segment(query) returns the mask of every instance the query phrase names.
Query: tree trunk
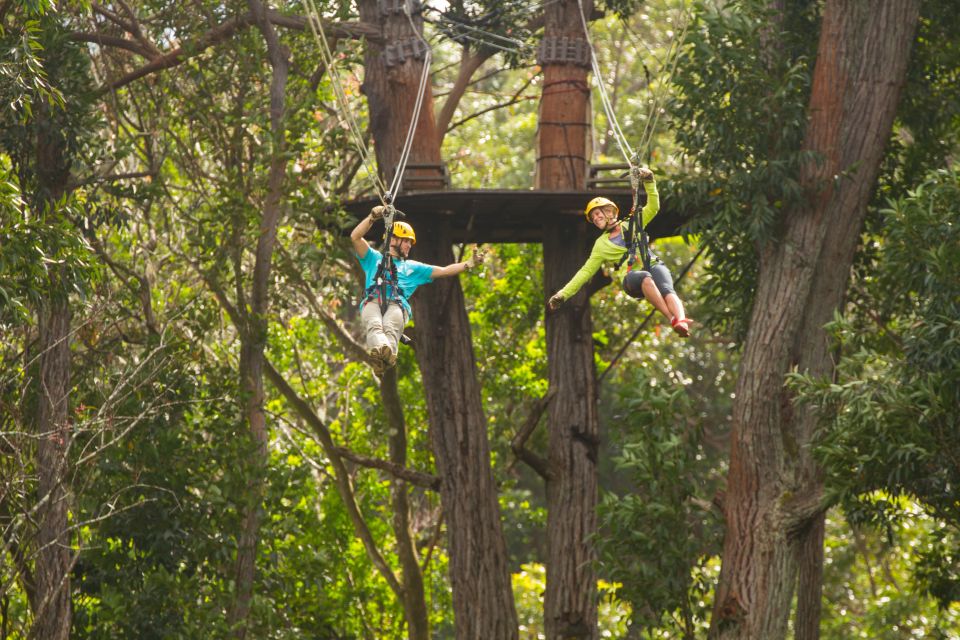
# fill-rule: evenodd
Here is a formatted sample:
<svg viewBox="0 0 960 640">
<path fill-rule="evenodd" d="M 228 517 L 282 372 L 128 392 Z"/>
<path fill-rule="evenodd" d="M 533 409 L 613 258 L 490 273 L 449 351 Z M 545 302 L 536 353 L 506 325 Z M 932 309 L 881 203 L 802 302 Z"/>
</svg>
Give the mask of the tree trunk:
<svg viewBox="0 0 960 640">
<path fill-rule="evenodd" d="M 494 478 L 492 473 L 486 421 L 481 402 L 481 389 L 476 377 L 470 328 L 459 278 L 447 278 L 420 288 L 413 302 L 417 328 L 416 351 L 425 389 L 435 463 L 441 480 L 440 494 L 448 530 L 449 565 L 457 639 L 467 640 L 490 640 L 518 638 L 518 627 Z M 390 179 L 400 157 L 416 97 L 423 60 L 411 56 L 388 68 L 383 48 L 370 41 L 365 56 L 364 92 L 367 97 L 378 165 L 385 178 Z M 440 164 L 440 143 L 434 119 L 432 90 L 428 82 L 409 162 L 434 165 Z M 400 46 L 409 51 L 417 37 L 406 16 L 400 13 L 381 14 L 377 1 L 365 0 L 358 4 L 362 21 L 383 25 L 385 46 Z M 428 263 L 443 265 L 454 262 L 448 228 L 420 229 L 412 257 Z M 421 32 L 422 22 L 418 15 L 413 22 Z"/>
<path fill-rule="evenodd" d="M 71 439 L 68 418 L 68 406 L 70 383 L 70 332 L 71 320 L 69 302 L 58 280 L 51 281 L 51 295 L 39 311 L 40 355 L 37 416 L 38 498 L 37 519 L 38 523 L 36 559 L 34 573 L 36 597 L 31 604 L 34 621 L 29 637 L 44 640 L 69 639 L 72 612 L 71 607 L 70 569 L 73 564 L 68 529 L 68 492 L 66 482 L 68 471 L 67 453 Z"/>
<path fill-rule="evenodd" d="M 69 421 L 71 315 L 68 296 L 68 285 L 62 281 L 57 270 L 53 267 L 45 296 L 37 311 L 39 338 L 39 367 L 36 397 L 37 467 L 38 479 L 37 534 L 34 570 L 32 580 L 34 598 L 30 603 L 34 620 L 30 633 L 31 639 L 56 640 L 68 638 L 72 622 L 70 571 L 73 560 L 70 544 L 68 513 L 68 453 L 72 438 Z M 70 174 L 70 161 L 66 154 L 66 141 L 51 115 L 52 107 L 44 101 L 37 105 L 37 120 L 32 127 L 37 131 L 36 166 L 38 189 L 33 200 L 35 208 L 47 210 L 38 216 L 60 216 L 55 208 L 66 192 Z"/>
<path fill-rule="evenodd" d="M 437 281 L 418 290 L 414 307 L 416 322 L 416 351 L 425 388 L 435 461 L 441 481 L 441 497 L 449 535 L 449 562 L 457 638 L 462 640 L 513 639 L 518 638 L 518 623 L 512 591 L 495 481 L 492 473 L 487 429 L 475 367 L 475 359 L 461 285 L 457 277 Z M 448 227 L 435 229 L 416 246 L 418 258 L 433 264 L 448 264 L 454 261 Z"/>
<path fill-rule="evenodd" d="M 240 364 L 240 382 L 244 397 L 244 411 L 256 453 L 249 466 L 247 501 L 243 508 L 235 569 L 236 595 L 228 613 L 228 620 L 236 638 L 246 638 L 256 569 L 257 550 L 262 513 L 263 484 L 267 460 L 268 431 L 264 402 L 264 352 L 268 334 L 267 317 L 272 259 L 281 212 L 281 201 L 287 161 L 285 150 L 284 110 L 289 61 L 289 52 L 281 43 L 268 19 L 266 6 L 257 0 L 249 0 L 248 5 L 266 42 L 271 71 L 270 106 L 272 149 L 267 191 L 262 210 L 248 309 L 241 299 L 237 306 L 242 318 Z M 243 274 L 238 272 L 235 277 L 242 280 Z M 238 291 L 243 289 L 238 280 Z"/>
<path fill-rule="evenodd" d="M 371 133 L 375 142 L 376 159 L 382 179 L 389 186 L 399 162 L 414 108 L 424 63 L 424 54 L 414 54 L 421 46 L 418 35 L 422 35 L 423 22 L 419 14 L 412 19 L 417 31 L 403 12 L 381 12 L 381 4 L 375 0 L 359 0 L 358 5 L 362 22 L 381 25 L 384 42 L 383 47 L 368 40 L 364 60 L 365 77 L 361 89 L 367 98 Z M 410 151 L 410 164 L 440 165 L 440 140 L 435 121 L 432 88 L 428 80 Z M 410 168 L 405 176 L 431 175 L 430 169 Z M 418 187 L 442 189 L 445 185 L 438 175 L 436 184 L 421 182 Z M 391 52 L 391 66 L 387 64 L 387 48 Z"/>
<path fill-rule="evenodd" d="M 596 531 L 598 426 L 596 386 L 589 293 L 583 289 L 558 311 L 545 316 L 550 389 L 556 391 L 548 412 L 547 545 L 545 612 L 546 639 L 598 638 L 596 578 L 594 568 L 596 556 L 590 540 Z M 551 61 L 541 54 L 544 79 L 539 118 L 537 188 L 549 190 L 578 190 L 584 187 L 588 159 L 589 111 L 589 90 L 587 82 L 588 59 Z M 589 242 L 587 228 L 580 219 L 565 221 L 559 216 L 545 226 L 543 240 L 545 293 L 548 298 L 569 280 L 585 257 Z M 548 51 L 548 41 L 563 38 L 582 42 L 583 51 L 587 51 L 578 1 L 566 0 L 549 5 L 545 13 L 544 51 Z M 583 10 L 589 16 L 593 2 L 584 2 Z"/>
<path fill-rule="evenodd" d="M 867 202 L 873 189 L 903 83 L 919 8 L 918 0 L 887 0 L 869 3 L 858 0 L 834 0 L 825 9 L 808 115 L 809 121 L 804 147 L 822 155 L 822 162 L 809 165 L 800 180 L 815 195 L 807 208 L 787 211 L 782 238 L 762 248 L 757 293 L 739 375 L 734 409 L 730 468 L 725 504 L 727 527 L 721 572 L 711 627 L 710 637 L 767 640 L 784 638 L 801 557 L 815 563 L 817 555 L 810 553 L 822 521 L 821 487 L 815 463 L 810 458 L 809 447 L 814 420 L 808 410 L 793 410 L 792 398 L 783 387 L 784 375 L 794 367 L 817 374 L 831 371 L 822 325 L 842 302 Z M 806 580 L 804 617 L 797 627 L 812 629 L 809 584 Z"/>
</svg>

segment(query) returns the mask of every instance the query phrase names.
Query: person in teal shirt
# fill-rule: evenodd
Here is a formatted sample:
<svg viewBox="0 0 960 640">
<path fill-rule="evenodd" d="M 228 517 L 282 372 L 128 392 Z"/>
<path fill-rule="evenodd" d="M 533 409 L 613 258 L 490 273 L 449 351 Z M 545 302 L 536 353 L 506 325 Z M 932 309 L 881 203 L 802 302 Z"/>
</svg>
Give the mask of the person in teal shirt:
<svg viewBox="0 0 960 640">
<path fill-rule="evenodd" d="M 430 283 L 438 278 L 456 276 L 481 264 L 485 255 L 485 250 L 474 246 L 472 254 L 467 260 L 442 267 L 431 265 L 408 259 L 408 255 L 416 241 L 416 235 L 411 225 L 402 221 L 394 222 L 388 248 L 385 248 L 393 258 L 396 278 L 386 278 L 385 304 L 381 309 L 380 292 L 375 285 L 376 276 L 383 254 L 369 245 L 364 236 L 371 228 L 374 222 L 384 217 L 386 207 L 378 206 L 352 230 L 351 239 L 355 254 L 365 274 L 365 295 L 360 304 L 367 352 L 374 364 L 374 369 L 379 373 L 396 364 L 400 336 L 411 312 L 409 299 L 419 286 Z"/>
<path fill-rule="evenodd" d="M 603 197 L 596 197 L 588 203 L 584 211 L 586 219 L 604 232 L 595 242 L 587 260 L 567 284 L 550 298 L 548 304 L 551 310 L 555 310 L 583 287 L 605 262 L 620 263 L 628 250 L 628 242 L 626 236 L 629 220 L 617 220 L 619 210 L 615 203 Z M 623 279 L 623 289 L 634 298 L 644 297 L 669 321 L 676 332 L 683 337 L 689 337 L 692 319 L 686 317 L 683 304 L 673 287 L 673 277 L 657 256 L 652 254 L 650 271 L 629 269 Z M 659 196 L 653 174 L 649 169 L 644 168 L 639 171 L 647 197 L 647 202 L 640 213 L 642 229 L 659 213 Z"/>
</svg>

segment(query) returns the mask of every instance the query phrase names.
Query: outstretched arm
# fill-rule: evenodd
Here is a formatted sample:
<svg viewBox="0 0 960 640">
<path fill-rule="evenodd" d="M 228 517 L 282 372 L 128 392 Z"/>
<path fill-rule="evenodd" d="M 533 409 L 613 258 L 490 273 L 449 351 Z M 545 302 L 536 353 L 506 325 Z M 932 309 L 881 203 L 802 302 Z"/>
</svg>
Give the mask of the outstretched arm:
<svg viewBox="0 0 960 640">
<path fill-rule="evenodd" d="M 360 259 L 364 258 L 369 248 L 368 242 L 364 239 L 365 234 L 369 231 L 375 221 L 382 218 L 384 213 L 384 206 L 377 206 L 372 208 L 370 214 L 359 222 L 351 233 L 351 240 L 353 244 L 355 252 Z"/>
<path fill-rule="evenodd" d="M 473 268 L 482 263 L 486 253 L 486 249 L 474 245 L 471 256 L 464 262 L 453 263 L 443 267 L 435 267 L 431 274 L 431 279 L 455 276 Z"/>
<path fill-rule="evenodd" d="M 599 253 L 595 245 L 594 249 L 585 263 L 562 289 L 556 293 L 549 299 L 548 303 L 551 309 L 557 309 L 563 302 L 576 294 L 582 287 L 599 269 L 603 262 L 603 257 Z"/>
<path fill-rule="evenodd" d="M 646 203 L 641 212 L 641 221 L 642 229 L 646 227 L 658 213 L 660 208 L 660 201 L 655 180 L 653 173 L 649 169 L 643 168 L 640 175 L 647 197 Z"/>
</svg>

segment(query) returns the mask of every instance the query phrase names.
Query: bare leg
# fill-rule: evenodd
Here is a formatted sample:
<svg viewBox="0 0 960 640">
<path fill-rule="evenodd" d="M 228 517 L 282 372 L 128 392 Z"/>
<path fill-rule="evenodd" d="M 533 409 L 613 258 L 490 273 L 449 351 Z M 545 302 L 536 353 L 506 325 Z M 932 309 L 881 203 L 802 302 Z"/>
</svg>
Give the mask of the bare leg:
<svg viewBox="0 0 960 640">
<path fill-rule="evenodd" d="M 672 319 L 671 313 L 663 297 L 660 293 L 652 277 L 647 277 L 643 279 L 642 288 L 645 298 L 668 320 Z"/>
<path fill-rule="evenodd" d="M 666 304 L 672 317 L 677 318 L 679 322 L 686 318 L 683 303 L 675 293 L 669 293 L 664 298 Z"/>
</svg>

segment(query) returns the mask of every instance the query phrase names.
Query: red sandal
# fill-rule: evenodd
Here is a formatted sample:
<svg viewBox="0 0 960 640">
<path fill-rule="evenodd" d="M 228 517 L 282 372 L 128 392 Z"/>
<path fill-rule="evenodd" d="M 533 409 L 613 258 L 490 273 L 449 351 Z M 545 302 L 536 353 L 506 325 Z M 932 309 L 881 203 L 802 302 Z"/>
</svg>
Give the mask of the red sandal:
<svg viewBox="0 0 960 640">
<path fill-rule="evenodd" d="M 679 319 L 675 317 L 671 319 L 671 325 L 675 331 L 677 333 L 682 337 L 686 338 L 690 336 L 689 323 L 695 322 L 690 318 Z"/>
</svg>

